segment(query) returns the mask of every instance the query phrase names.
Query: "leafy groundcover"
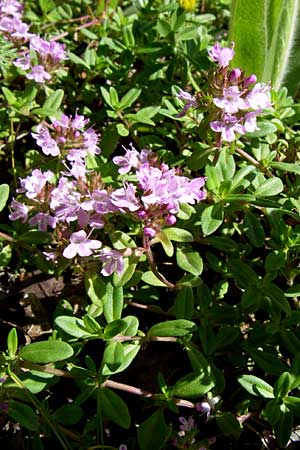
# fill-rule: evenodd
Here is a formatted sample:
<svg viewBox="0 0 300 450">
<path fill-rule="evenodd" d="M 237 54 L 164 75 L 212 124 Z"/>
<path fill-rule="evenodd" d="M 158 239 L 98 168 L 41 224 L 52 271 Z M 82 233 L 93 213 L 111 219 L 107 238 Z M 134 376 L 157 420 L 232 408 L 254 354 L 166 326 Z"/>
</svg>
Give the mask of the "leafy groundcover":
<svg viewBox="0 0 300 450">
<path fill-rule="evenodd" d="M 189 0 L 72 0 L 66 3 L 59 0 L 0 0 L 0 150 L 1 170 L 0 201 L 0 406 L 1 446 L 8 449 L 89 449 L 144 450 L 177 449 L 259 449 L 298 448 L 300 437 L 300 308 L 300 214 L 299 5 L 297 1 Z"/>
</svg>

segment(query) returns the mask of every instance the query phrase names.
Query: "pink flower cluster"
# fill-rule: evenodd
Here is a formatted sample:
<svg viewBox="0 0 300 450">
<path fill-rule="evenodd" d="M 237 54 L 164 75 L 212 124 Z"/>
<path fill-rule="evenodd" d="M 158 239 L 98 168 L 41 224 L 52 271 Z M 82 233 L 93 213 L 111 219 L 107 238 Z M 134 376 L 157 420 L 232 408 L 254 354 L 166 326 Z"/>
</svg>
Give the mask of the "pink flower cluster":
<svg viewBox="0 0 300 450">
<path fill-rule="evenodd" d="M 36 140 L 37 144 L 45 155 L 50 155 L 54 157 L 59 156 L 63 161 L 70 174 L 76 178 L 82 177 L 84 180 L 86 172 L 85 159 L 88 154 L 96 155 L 100 153 L 100 149 L 97 144 L 98 140 L 97 134 L 92 127 L 84 129 L 89 121 L 82 116 L 76 113 L 74 118 L 62 114 L 60 118 L 51 118 L 51 124 L 44 122 L 40 124 L 36 127 L 36 131 L 32 133 L 33 138 Z M 64 173 L 68 176 L 68 172 Z"/>
<path fill-rule="evenodd" d="M 234 141 L 238 135 L 243 135 L 249 132 L 253 132 L 258 129 L 256 119 L 262 113 L 264 109 L 271 107 L 270 94 L 270 86 L 257 83 L 257 77 L 253 74 L 246 78 L 243 73 L 239 68 L 229 69 L 229 64 L 234 56 L 234 49 L 227 47 L 223 48 L 217 43 L 208 53 L 210 57 L 218 66 L 210 86 L 208 94 L 212 96 L 212 102 L 215 108 L 213 114 L 216 119 L 210 122 L 210 128 L 214 131 L 220 134 L 222 140 L 228 142 Z M 204 96 L 204 104 L 201 104 L 201 92 L 198 99 L 194 98 L 190 93 L 181 90 L 176 96 L 184 102 L 184 107 L 177 117 L 183 117 L 190 107 L 202 107 L 207 109 L 206 99 L 207 95 Z M 211 114 L 211 105 L 208 112 Z"/>
<path fill-rule="evenodd" d="M 113 204 L 118 207 L 120 211 L 132 213 L 136 219 L 143 223 L 144 233 L 153 238 L 161 229 L 164 225 L 174 225 L 176 222 L 176 214 L 179 212 L 180 204 L 194 204 L 204 199 L 206 195 L 202 189 L 206 178 L 200 177 L 191 180 L 185 176 L 181 176 L 178 170 L 169 168 L 165 163 L 159 164 L 154 154 L 147 150 L 143 150 L 140 154 L 132 147 L 126 153 L 124 157 L 117 157 L 113 159 L 114 163 L 120 166 L 119 172 L 122 173 L 135 169 L 138 183 L 136 187 L 133 183 L 127 183 L 121 188 L 115 191 L 111 195 L 111 199 Z"/>
<path fill-rule="evenodd" d="M 27 71 L 26 77 L 33 80 L 38 83 L 43 83 L 52 79 L 52 74 L 57 70 L 63 60 L 67 59 L 65 48 L 65 45 L 52 41 L 47 41 L 33 34 L 30 39 L 29 46 L 30 52 L 19 58 L 14 63 L 15 66 Z"/>
<path fill-rule="evenodd" d="M 59 157 L 61 166 L 59 178 L 49 170 L 34 169 L 30 175 L 20 180 L 19 199 L 12 199 L 10 219 L 26 222 L 42 231 L 47 231 L 50 226 L 54 233 L 55 246 L 46 256 L 54 260 L 62 256 L 68 259 L 72 259 L 77 256 L 98 258 L 102 263 L 102 274 L 108 276 L 115 272 L 121 274 L 124 268 L 124 258 L 132 253 L 132 249 L 117 250 L 102 245 L 103 240 L 108 240 L 113 220 L 116 215 L 125 215 L 135 222 L 140 222 L 144 236 L 154 237 L 165 226 L 173 225 L 176 221 L 176 215 L 179 211 L 180 205 L 186 203 L 193 204 L 203 199 L 205 195 L 202 189 L 205 182 L 204 178 L 189 179 L 181 175 L 178 170 L 169 168 L 166 164 L 158 162 L 155 154 L 148 150 L 142 150 L 140 153 L 132 147 L 122 156 L 114 158 L 114 163 L 119 166 L 119 172 L 124 175 L 133 170 L 136 178 L 136 183 L 126 182 L 118 190 L 102 184 L 100 173 L 86 170 L 85 159 L 88 153 L 98 154 L 97 135 L 93 129 L 84 130 L 88 122 L 83 116 L 76 114 L 74 118 L 62 114 L 60 119 L 52 119 L 51 125 L 45 123 L 38 125 L 36 133 L 31 133 L 45 155 Z M 97 236 L 92 239 L 92 234 Z"/>
<path fill-rule="evenodd" d="M 41 84 L 51 80 L 53 74 L 59 67 L 62 61 L 67 59 L 65 45 L 52 41 L 47 41 L 32 33 L 29 33 L 29 26 L 21 20 L 23 11 L 23 5 L 16 0 L 0 0 L 0 31 L 6 39 L 14 43 L 18 48 L 22 47 L 22 55 L 14 61 L 14 65 L 27 72 L 26 75 L 27 78 Z M 21 46 L 24 44 L 29 42 L 29 48 Z"/>
<path fill-rule="evenodd" d="M 271 107 L 270 94 L 270 86 L 264 85 L 260 83 L 256 83 L 257 79 L 254 74 L 246 78 L 239 68 L 229 70 L 229 64 L 234 56 L 234 52 L 233 48 L 221 48 L 218 43 L 208 52 L 211 59 L 218 64 L 218 68 L 214 83 L 215 96 L 212 101 L 219 110 L 216 112 L 217 120 L 211 122 L 210 127 L 214 132 L 221 133 L 221 137 L 224 141 L 231 142 L 236 139 L 236 134 L 244 135 L 248 132 L 253 132 L 258 129 L 256 122 L 257 116 L 261 114 L 264 109 Z"/>
<path fill-rule="evenodd" d="M 29 26 L 21 20 L 23 12 L 23 5 L 19 2 L 15 0 L 0 0 L 0 31 L 6 39 L 11 41 L 17 45 L 21 45 L 29 40 L 34 34 L 29 33 Z"/>
</svg>

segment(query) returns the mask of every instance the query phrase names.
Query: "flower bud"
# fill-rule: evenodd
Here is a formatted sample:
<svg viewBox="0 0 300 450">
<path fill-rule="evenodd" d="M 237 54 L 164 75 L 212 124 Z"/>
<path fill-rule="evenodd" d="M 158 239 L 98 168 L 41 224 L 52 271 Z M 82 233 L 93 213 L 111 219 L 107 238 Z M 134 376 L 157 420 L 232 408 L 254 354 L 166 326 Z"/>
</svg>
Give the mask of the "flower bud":
<svg viewBox="0 0 300 450">
<path fill-rule="evenodd" d="M 175 216 L 170 214 L 166 217 L 165 221 L 167 225 L 173 225 L 175 224 L 177 220 Z"/>
<path fill-rule="evenodd" d="M 257 82 L 257 78 L 255 74 L 253 74 L 248 77 L 244 79 L 244 88 L 246 88 L 250 86 L 251 84 L 255 84 Z"/>
<path fill-rule="evenodd" d="M 149 227 L 145 227 L 144 229 L 144 233 L 147 237 L 148 236 L 152 238 L 155 237 L 156 233 L 156 232 L 153 228 Z"/>
<path fill-rule="evenodd" d="M 240 69 L 238 68 L 233 68 L 235 69 L 231 70 L 228 78 L 230 82 L 237 83 L 241 80 L 240 79 L 242 73 Z"/>
<path fill-rule="evenodd" d="M 142 220 L 146 219 L 147 218 L 147 214 L 146 211 L 142 210 L 141 210 L 137 212 L 138 217 Z"/>
</svg>

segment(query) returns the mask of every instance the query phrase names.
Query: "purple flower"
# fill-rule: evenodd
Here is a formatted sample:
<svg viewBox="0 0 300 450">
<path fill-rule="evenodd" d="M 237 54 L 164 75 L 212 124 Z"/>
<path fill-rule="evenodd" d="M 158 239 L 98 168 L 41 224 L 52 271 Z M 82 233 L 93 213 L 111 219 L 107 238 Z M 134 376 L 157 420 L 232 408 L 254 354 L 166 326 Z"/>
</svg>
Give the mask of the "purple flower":
<svg viewBox="0 0 300 450">
<path fill-rule="evenodd" d="M 2 17 L 0 20 L 0 30 L 5 36 L 8 40 L 17 42 L 19 41 L 24 42 L 28 40 L 34 35 L 28 32 L 29 26 L 16 17 Z"/>
<path fill-rule="evenodd" d="M 181 424 L 179 427 L 180 430 L 183 431 L 192 431 L 194 428 L 195 430 L 195 423 L 193 417 L 190 416 L 188 420 L 185 417 L 181 416 L 179 417 L 179 421 Z"/>
<path fill-rule="evenodd" d="M 224 114 L 223 120 L 218 121 L 214 121 L 210 123 L 210 126 L 213 131 L 221 133 L 221 136 L 223 140 L 229 142 L 233 142 L 236 138 L 235 133 L 238 133 L 242 135 L 246 133 L 245 127 L 241 124 L 237 118 L 228 114 Z"/>
<path fill-rule="evenodd" d="M 28 222 L 31 226 L 33 226 L 37 225 L 39 230 L 42 231 L 47 231 L 48 226 L 49 226 L 54 229 L 56 227 L 57 219 L 54 217 L 46 213 L 40 212 L 39 213 L 32 217 Z"/>
<path fill-rule="evenodd" d="M 256 122 L 256 118 L 261 112 L 261 110 L 256 110 L 258 111 L 249 112 L 245 114 L 244 129 L 245 127 L 246 132 L 248 132 L 252 133 L 260 128 L 258 128 Z"/>
<path fill-rule="evenodd" d="M 102 244 L 101 241 L 88 239 L 85 230 L 80 230 L 80 231 L 72 233 L 70 239 L 70 244 L 65 248 L 63 252 L 63 256 L 68 259 L 74 258 L 77 254 L 82 257 L 86 257 L 92 255 L 93 250 L 100 248 Z"/>
<path fill-rule="evenodd" d="M 7 15 L 11 15 L 11 16 L 20 18 L 22 16 L 23 10 L 23 5 L 19 2 L 15 0 L 1 0 L 0 5 L 0 14 Z"/>
<path fill-rule="evenodd" d="M 126 152 L 124 156 L 117 156 L 113 158 L 113 163 L 121 167 L 117 171 L 121 174 L 125 174 L 129 172 L 132 168 L 137 168 L 139 163 L 139 154 L 136 149 L 134 149 L 132 145 L 131 149 L 125 149 Z"/>
<path fill-rule="evenodd" d="M 261 84 L 262 83 L 257 83 L 250 92 L 245 99 L 245 101 L 248 107 L 255 110 L 260 109 L 270 108 L 271 106 L 270 95 L 270 86 Z"/>
<path fill-rule="evenodd" d="M 191 181 L 186 177 L 179 176 L 174 169 L 170 169 L 165 166 L 164 165 L 163 170 L 149 166 L 149 164 L 142 165 L 137 174 L 138 179 L 142 188 L 146 192 L 140 197 L 148 210 L 153 205 L 158 205 L 165 206 L 168 212 L 172 214 L 178 213 L 180 204 L 188 203 L 192 204 L 204 198 L 204 193 L 200 189 L 204 186 L 205 178 L 197 178 Z"/>
<path fill-rule="evenodd" d="M 41 65 L 35 65 L 37 66 L 33 66 L 31 72 L 27 73 L 26 76 L 29 79 L 31 79 L 38 83 L 43 83 L 46 81 L 51 79 L 51 75 L 47 72 L 45 70 L 43 66 Z"/>
<path fill-rule="evenodd" d="M 136 189 L 134 185 L 130 183 L 125 183 L 123 188 L 113 191 L 110 198 L 113 205 L 115 205 L 121 212 L 125 212 L 127 210 L 131 212 L 137 211 L 141 206 L 138 200 L 135 195 L 136 193 Z"/>
<path fill-rule="evenodd" d="M 214 409 L 216 404 L 220 401 L 220 397 L 218 396 L 211 398 L 207 398 L 207 400 L 200 403 L 196 403 L 196 410 L 202 413 L 202 414 L 206 414 L 207 419 L 207 421 L 213 409 Z"/>
<path fill-rule="evenodd" d="M 105 276 L 109 276 L 113 274 L 114 273 L 120 274 L 123 272 L 124 268 L 123 254 L 119 251 L 113 249 L 105 248 L 100 251 L 99 258 L 103 264 L 103 267 L 101 271 L 101 274 Z"/>
<path fill-rule="evenodd" d="M 227 113 L 232 114 L 237 113 L 239 110 L 248 109 L 247 103 L 240 97 L 241 93 L 239 90 L 238 86 L 231 86 L 228 88 L 223 88 L 223 97 L 215 98 L 213 100 L 214 104 L 218 107 L 222 109 Z"/>
<path fill-rule="evenodd" d="M 27 206 L 22 203 L 18 202 L 17 200 L 13 199 L 10 205 L 12 212 L 13 213 L 9 214 L 9 219 L 13 221 L 18 220 L 22 220 L 20 221 L 24 223 L 27 221 L 28 217 L 28 212 L 29 210 Z"/>
<path fill-rule="evenodd" d="M 98 136 L 94 129 L 93 128 L 89 128 L 89 129 L 83 132 L 84 147 L 86 151 L 93 155 L 97 155 L 100 154 L 100 149 L 97 145 L 98 141 Z"/>
<path fill-rule="evenodd" d="M 216 43 L 214 46 L 208 53 L 212 60 L 218 63 L 219 67 L 222 68 L 228 67 L 230 61 L 233 59 L 234 55 L 234 51 L 233 49 L 234 45 L 232 42 L 232 48 L 221 48 L 219 43 Z"/>
<path fill-rule="evenodd" d="M 28 54 L 15 60 L 13 64 L 17 67 L 21 68 L 23 70 L 28 70 L 30 67 L 30 55 Z"/>
<path fill-rule="evenodd" d="M 32 133 L 32 137 L 36 140 L 37 144 L 37 145 L 41 147 L 44 154 L 53 156 L 57 156 L 60 154 L 60 150 L 58 146 L 56 141 L 51 137 L 49 129 L 44 125 L 43 124 L 39 124 L 36 128 L 36 132 Z"/>
<path fill-rule="evenodd" d="M 148 162 L 148 157 L 151 153 L 151 151 L 147 149 L 143 149 L 140 153 L 134 148 L 132 144 L 130 144 L 130 149 L 124 148 L 126 152 L 124 156 L 117 156 L 113 158 L 113 163 L 121 167 L 117 170 L 121 174 L 125 174 L 129 172 L 133 168 L 137 169 L 140 165 Z"/>
<path fill-rule="evenodd" d="M 186 113 L 191 107 L 199 107 L 198 102 L 192 95 L 187 92 L 180 89 L 176 96 L 185 103 L 185 104 L 182 110 L 179 114 L 176 115 L 176 117 L 183 117 Z"/>
<path fill-rule="evenodd" d="M 34 169 L 31 175 L 24 179 L 20 179 L 21 189 L 19 189 L 19 192 L 25 192 L 25 194 L 28 198 L 33 199 L 37 197 L 41 192 L 45 186 L 47 182 L 51 180 L 54 174 L 49 170 L 43 173 L 40 169 Z"/>
<path fill-rule="evenodd" d="M 43 62 L 49 65 L 54 66 L 61 61 L 67 58 L 65 51 L 65 45 L 53 41 L 51 42 L 45 40 L 35 35 L 30 42 L 30 49 L 36 51 Z"/>
</svg>

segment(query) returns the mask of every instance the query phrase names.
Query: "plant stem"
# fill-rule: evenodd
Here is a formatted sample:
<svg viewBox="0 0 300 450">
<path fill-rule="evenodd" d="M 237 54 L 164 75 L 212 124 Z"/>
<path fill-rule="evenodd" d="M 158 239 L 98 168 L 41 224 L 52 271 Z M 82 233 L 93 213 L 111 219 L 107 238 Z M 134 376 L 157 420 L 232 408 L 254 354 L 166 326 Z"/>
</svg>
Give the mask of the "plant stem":
<svg viewBox="0 0 300 450">
<path fill-rule="evenodd" d="M 152 253 L 150 244 L 149 239 L 148 237 L 144 235 L 143 238 L 143 243 L 144 249 L 147 255 L 148 262 L 151 270 L 160 281 L 165 284 L 168 288 L 173 289 L 175 288 L 175 285 L 167 280 L 163 275 L 159 273 L 155 264 L 154 258 Z"/>
<path fill-rule="evenodd" d="M 256 167 L 262 172 L 269 176 L 270 177 L 274 177 L 274 175 L 258 161 L 246 152 L 243 150 L 239 148 L 236 148 L 236 152 L 237 152 L 245 159 L 246 159 L 252 164 Z"/>
<path fill-rule="evenodd" d="M 154 398 L 152 399 L 156 399 L 158 394 L 156 394 L 150 392 L 136 387 L 121 383 L 110 380 L 106 380 L 102 385 L 102 386 L 124 391 L 135 395 L 142 396 L 148 398 Z M 195 404 L 194 403 L 187 400 L 181 399 L 174 399 L 174 403 L 175 402 L 177 406 L 181 406 L 189 408 L 194 408 Z"/>
</svg>

